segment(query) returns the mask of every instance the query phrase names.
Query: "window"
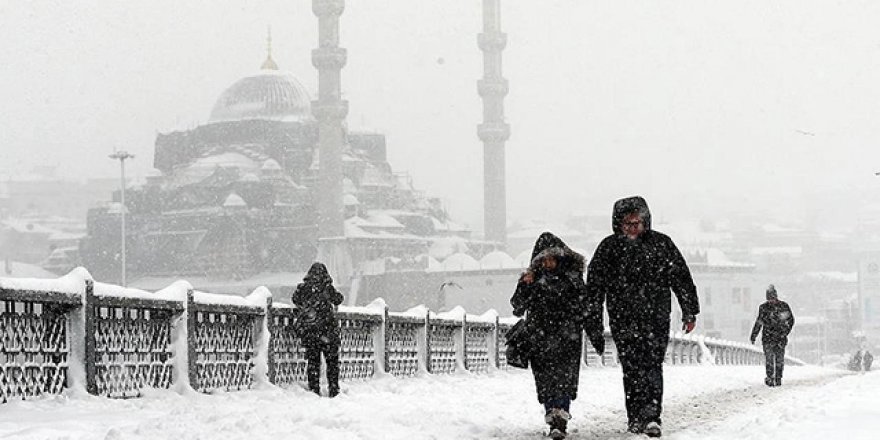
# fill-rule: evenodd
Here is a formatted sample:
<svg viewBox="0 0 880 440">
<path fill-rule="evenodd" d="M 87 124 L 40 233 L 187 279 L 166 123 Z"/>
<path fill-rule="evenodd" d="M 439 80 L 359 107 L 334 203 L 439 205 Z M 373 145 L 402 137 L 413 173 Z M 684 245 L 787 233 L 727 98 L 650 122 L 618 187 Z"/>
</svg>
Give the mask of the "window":
<svg viewBox="0 0 880 440">
<path fill-rule="evenodd" d="M 746 311 L 750 310 L 751 306 L 752 306 L 751 301 L 750 288 L 746 287 L 745 286 L 742 290 L 742 296 L 744 308 Z"/>
<path fill-rule="evenodd" d="M 712 304 L 711 297 L 711 287 L 706 287 L 704 290 L 704 296 L 703 294 L 705 306 L 706 305 L 708 306 Z"/>
<path fill-rule="evenodd" d="M 737 287 L 733 288 L 732 303 L 737 304 L 741 303 L 741 288 Z"/>
<path fill-rule="evenodd" d="M 704 319 L 704 329 L 707 330 L 713 330 L 714 328 L 714 319 L 713 315 L 707 313 Z"/>
</svg>

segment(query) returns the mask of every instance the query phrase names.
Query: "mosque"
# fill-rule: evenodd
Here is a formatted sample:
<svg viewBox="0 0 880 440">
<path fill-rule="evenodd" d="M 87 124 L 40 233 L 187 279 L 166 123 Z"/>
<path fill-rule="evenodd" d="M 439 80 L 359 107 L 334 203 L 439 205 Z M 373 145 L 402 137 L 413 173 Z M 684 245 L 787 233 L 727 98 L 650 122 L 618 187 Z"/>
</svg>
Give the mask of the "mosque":
<svg viewBox="0 0 880 440">
<path fill-rule="evenodd" d="M 304 271 L 318 255 L 318 222 L 315 202 L 325 196 L 318 185 L 319 175 L 318 123 L 311 113 L 311 97 L 298 79 L 278 68 L 270 53 L 258 72 L 235 81 L 217 99 L 207 123 L 190 130 L 158 134 L 155 144 L 154 168 L 159 172 L 140 187 L 126 189 L 128 277 L 199 277 L 240 280 L 267 273 L 295 273 Z M 347 131 L 342 154 L 344 222 L 344 233 L 354 268 L 392 265 L 396 270 L 426 268 L 429 260 L 423 258 L 433 246 L 461 244 L 473 248 L 469 230 L 451 221 L 438 198 L 429 197 L 416 189 L 409 175 L 394 172 L 386 157 L 386 140 L 384 134 Z M 119 225 L 118 205 L 90 210 L 88 217 L 88 236 L 80 250 L 87 266 L 101 279 L 113 279 L 118 271 Z"/>
</svg>

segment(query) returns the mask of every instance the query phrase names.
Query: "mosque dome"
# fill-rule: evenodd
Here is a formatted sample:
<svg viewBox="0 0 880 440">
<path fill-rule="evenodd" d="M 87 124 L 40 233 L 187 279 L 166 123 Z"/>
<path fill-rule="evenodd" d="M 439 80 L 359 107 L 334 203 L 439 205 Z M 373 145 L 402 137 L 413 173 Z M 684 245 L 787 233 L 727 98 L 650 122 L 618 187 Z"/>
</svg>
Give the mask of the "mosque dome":
<svg viewBox="0 0 880 440">
<path fill-rule="evenodd" d="M 311 119 L 310 104 L 311 99 L 302 84 L 290 73 L 277 70 L 274 62 L 270 63 L 271 58 L 263 65 L 263 69 L 256 74 L 245 77 L 239 80 L 226 89 L 217 100 L 210 115 L 208 123 L 257 119 L 282 121 L 295 121 Z"/>
</svg>

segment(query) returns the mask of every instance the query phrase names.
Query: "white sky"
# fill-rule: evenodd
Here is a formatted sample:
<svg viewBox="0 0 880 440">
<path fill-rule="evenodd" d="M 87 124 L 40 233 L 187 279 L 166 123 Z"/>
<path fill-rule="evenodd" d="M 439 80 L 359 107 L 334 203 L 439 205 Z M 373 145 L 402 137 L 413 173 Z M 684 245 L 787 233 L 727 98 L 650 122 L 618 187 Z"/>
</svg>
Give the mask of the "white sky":
<svg viewBox="0 0 880 440">
<path fill-rule="evenodd" d="M 609 212 L 613 199 L 637 193 L 645 195 L 659 217 L 714 215 L 722 199 L 726 210 L 748 212 L 779 202 L 781 212 L 820 201 L 851 208 L 861 195 L 842 201 L 836 191 L 859 189 L 863 194 L 880 193 L 880 150 L 875 147 L 880 137 L 880 3 L 873 1 L 750 0 L 612 1 L 557 0 L 552 2 L 503 0 L 503 29 L 510 36 L 503 67 L 512 89 L 504 104 L 513 133 L 507 148 L 508 203 L 511 218 L 555 215 L 572 211 Z M 151 168 L 155 132 L 189 128 L 205 121 L 217 96 L 238 78 L 256 70 L 264 59 L 266 26 L 273 26 L 274 57 L 283 69 L 293 71 L 314 94 L 318 77 L 309 60 L 318 27 L 309 0 L 108 2 L 95 0 L 0 2 L 0 173 L 16 174 L 40 164 L 57 164 L 63 175 L 115 175 L 117 165 L 105 157 L 115 146 L 136 153 L 133 169 L 141 174 Z M 343 89 L 351 107 L 349 126 L 377 129 L 388 135 L 389 158 L 395 170 L 410 172 L 419 187 L 446 200 L 455 217 L 480 229 L 482 194 L 482 148 L 475 133 L 482 114 L 475 81 L 482 75 L 482 59 L 475 40 L 481 26 L 479 1 L 349 0 L 342 21 L 341 45 L 349 50 L 349 62 L 343 71 Z"/>
</svg>

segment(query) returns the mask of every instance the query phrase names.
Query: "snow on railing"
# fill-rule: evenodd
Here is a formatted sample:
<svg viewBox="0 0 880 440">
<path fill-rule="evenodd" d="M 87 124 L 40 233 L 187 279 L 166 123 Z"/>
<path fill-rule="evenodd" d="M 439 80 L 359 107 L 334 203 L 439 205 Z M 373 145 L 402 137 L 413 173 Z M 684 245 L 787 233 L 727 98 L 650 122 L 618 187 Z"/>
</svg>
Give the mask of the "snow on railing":
<svg viewBox="0 0 880 440">
<path fill-rule="evenodd" d="M 151 292 L 94 282 L 86 269 L 79 268 L 56 280 L 0 279 L 0 300 L 6 307 L 0 317 L 0 401 L 61 393 L 65 388 L 110 397 L 137 397 L 148 387 L 203 392 L 242 390 L 267 384 L 286 386 L 306 383 L 305 349 L 293 328 L 298 309 L 286 303 L 273 303 L 271 293 L 262 286 L 246 297 L 195 291 L 189 283 L 181 280 L 160 291 Z M 366 307 L 340 307 L 337 314 L 341 325 L 340 372 L 341 380 L 367 379 L 388 374 L 399 377 L 466 371 L 476 373 L 508 368 L 504 354 L 505 334 L 518 318 L 500 318 L 495 311 L 473 316 L 460 307 L 438 314 L 421 305 L 404 312 L 390 312 L 381 298 Z M 763 365 L 763 353 L 753 346 L 699 336 L 671 334 L 666 359 L 668 364 Z M 610 334 L 606 332 L 606 352 L 599 357 L 584 337 L 583 366 L 617 365 L 616 350 Z M 787 356 L 789 363 L 803 363 Z"/>
</svg>

